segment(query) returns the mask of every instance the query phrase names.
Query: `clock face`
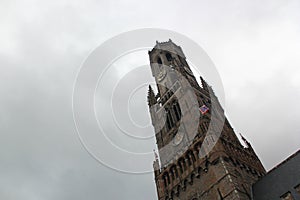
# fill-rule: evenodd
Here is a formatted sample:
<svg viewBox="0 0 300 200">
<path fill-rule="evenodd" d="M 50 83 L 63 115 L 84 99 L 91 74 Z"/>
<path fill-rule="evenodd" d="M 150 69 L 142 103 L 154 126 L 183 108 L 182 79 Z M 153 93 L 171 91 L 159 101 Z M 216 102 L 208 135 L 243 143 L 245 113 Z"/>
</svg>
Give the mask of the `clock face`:
<svg viewBox="0 0 300 200">
<path fill-rule="evenodd" d="M 165 77 L 167 73 L 165 69 L 163 68 L 159 73 L 157 77 L 158 79 L 158 81 L 162 81 Z"/>
<path fill-rule="evenodd" d="M 174 145 L 178 145 L 182 142 L 184 135 L 184 133 L 180 131 L 179 131 L 175 136 L 173 140 L 174 144 Z"/>
</svg>

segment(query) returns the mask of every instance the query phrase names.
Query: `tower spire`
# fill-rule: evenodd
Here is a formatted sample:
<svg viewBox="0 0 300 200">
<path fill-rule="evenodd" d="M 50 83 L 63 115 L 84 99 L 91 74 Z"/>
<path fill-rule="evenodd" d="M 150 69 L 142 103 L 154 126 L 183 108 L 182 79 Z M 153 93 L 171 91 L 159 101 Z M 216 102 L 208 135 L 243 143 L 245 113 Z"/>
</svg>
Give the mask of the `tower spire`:
<svg viewBox="0 0 300 200">
<path fill-rule="evenodd" d="M 247 148 L 251 148 L 251 145 L 249 141 L 245 138 L 244 137 L 241 133 L 239 133 L 244 143 L 246 144 Z"/>
<path fill-rule="evenodd" d="M 149 85 L 148 94 L 148 105 L 151 106 L 156 104 L 157 102 L 154 92 L 151 86 L 152 85 Z"/>
<path fill-rule="evenodd" d="M 202 76 L 200 76 L 201 84 L 204 90 L 208 91 L 208 85 L 206 81 L 204 80 Z"/>
<path fill-rule="evenodd" d="M 153 150 L 155 158 L 155 160 L 158 160 L 158 156 L 154 148 Z"/>
<path fill-rule="evenodd" d="M 153 163 L 153 167 L 154 169 L 155 175 L 159 175 L 160 171 L 159 160 L 158 161 L 158 156 L 154 148 L 153 150 L 155 159 Z"/>
<path fill-rule="evenodd" d="M 202 87 L 200 87 L 195 77 L 190 68 L 181 48 L 170 40 L 166 42 L 157 43 L 149 53 L 151 71 L 157 86 L 157 96 L 149 84 L 148 102 L 151 119 L 155 132 L 155 136 L 158 152 L 154 152 L 155 159 L 153 163 L 154 173 L 158 196 L 158 200 L 168 200 L 191 199 L 194 197 L 199 197 L 196 199 L 238 199 L 236 200 L 248 199 L 242 189 L 242 184 L 250 185 L 256 181 L 265 171 L 261 163 L 252 148 L 249 142 L 243 137 L 244 143 L 249 147 L 245 149 L 236 136 L 234 131 L 224 114 L 223 109 L 211 86 L 200 76 Z M 199 106 L 207 103 L 211 112 L 204 117 L 199 117 Z M 212 145 L 211 141 L 214 140 L 215 130 L 217 126 L 222 128 L 219 138 L 215 140 L 214 147 L 210 150 L 205 146 Z M 162 64 L 175 70 L 166 70 L 162 67 L 158 66 Z M 222 117 L 226 118 L 224 123 L 218 120 Z M 196 126 L 194 129 L 192 125 L 196 118 Z M 227 180 L 229 180 L 235 184 L 228 184 Z M 253 174 L 249 176 L 249 172 L 253 172 Z M 233 174 L 237 174 L 237 176 L 230 176 Z M 193 101 L 194 95 L 196 103 Z M 210 133 L 210 137 L 206 138 Z M 205 152 L 204 156 L 201 152 Z"/>
</svg>

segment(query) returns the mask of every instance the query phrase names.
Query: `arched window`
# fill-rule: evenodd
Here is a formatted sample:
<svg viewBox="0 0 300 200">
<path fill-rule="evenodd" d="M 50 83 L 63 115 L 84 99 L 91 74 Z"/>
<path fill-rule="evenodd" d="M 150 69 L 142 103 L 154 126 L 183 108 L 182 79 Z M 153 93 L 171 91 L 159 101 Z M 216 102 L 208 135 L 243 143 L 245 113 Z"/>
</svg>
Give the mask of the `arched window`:
<svg viewBox="0 0 300 200">
<path fill-rule="evenodd" d="M 187 163 L 189 166 L 192 165 L 192 162 L 190 157 L 188 153 L 186 156 Z"/>
<path fill-rule="evenodd" d="M 196 161 L 195 157 L 192 151 L 188 151 L 187 156 L 189 164 L 190 165 Z"/>
<path fill-rule="evenodd" d="M 173 118 L 172 118 L 171 114 L 171 110 L 168 108 L 165 109 L 166 115 L 166 121 L 167 125 L 166 123 L 167 127 L 167 130 L 173 129 L 172 128 L 174 124 Z"/>
<path fill-rule="evenodd" d="M 168 177 L 164 176 L 163 177 L 164 186 L 167 187 L 168 181 L 167 183 L 167 178 Z"/>
<path fill-rule="evenodd" d="M 176 119 L 176 121 L 179 121 L 180 119 L 180 117 L 175 104 L 172 106 L 172 107 L 174 111 Z"/>
<path fill-rule="evenodd" d="M 173 169 L 170 170 L 172 181 L 176 180 L 175 179 L 175 175 Z"/>
<path fill-rule="evenodd" d="M 175 165 L 174 164 L 171 168 L 171 170 L 170 170 L 172 175 L 172 179 L 174 180 L 176 180 L 174 179 L 178 177 L 178 173 Z"/>
<path fill-rule="evenodd" d="M 178 173 L 176 165 L 174 168 L 175 172 L 175 175 L 177 179 L 179 175 Z"/>
<path fill-rule="evenodd" d="M 167 112 L 167 120 L 166 118 L 167 126 L 167 130 L 170 130 L 172 128 L 171 123 L 169 112 Z"/>
<path fill-rule="evenodd" d="M 173 127 L 174 123 L 171 113 L 171 109 L 170 111 L 169 109 L 167 114 L 170 122 L 171 127 Z"/>
<path fill-rule="evenodd" d="M 195 145 L 195 149 L 194 147 L 196 154 L 197 159 L 199 156 L 200 151 L 201 147 L 201 142 L 199 142 Z"/>
<path fill-rule="evenodd" d="M 181 174 L 184 172 L 186 168 L 184 159 L 182 158 L 180 158 L 178 162 L 179 166 L 179 167 Z"/>
<path fill-rule="evenodd" d="M 166 186 L 167 188 L 167 186 L 170 182 L 169 174 L 166 172 L 165 174 L 164 172 L 163 179 L 165 188 Z"/>
<path fill-rule="evenodd" d="M 158 64 L 162 64 L 162 61 L 160 57 L 158 57 L 157 62 Z"/>
<path fill-rule="evenodd" d="M 195 161 L 196 163 L 196 159 L 194 154 L 191 150 L 191 155 L 194 163 Z"/>
<path fill-rule="evenodd" d="M 177 101 L 174 105 L 173 103 L 173 109 L 175 113 L 176 121 L 179 121 L 181 117 L 181 111 L 178 103 Z"/>
<path fill-rule="evenodd" d="M 166 53 L 166 57 L 168 61 L 172 61 L 172 57 L 170 53 Z"/>
<path fill-rule="evenodd" d="M 178 162 L 180 174 L 184 173 L 183 172 L 182 162 L 181 164 L 181 162 Z"/>
</svg>

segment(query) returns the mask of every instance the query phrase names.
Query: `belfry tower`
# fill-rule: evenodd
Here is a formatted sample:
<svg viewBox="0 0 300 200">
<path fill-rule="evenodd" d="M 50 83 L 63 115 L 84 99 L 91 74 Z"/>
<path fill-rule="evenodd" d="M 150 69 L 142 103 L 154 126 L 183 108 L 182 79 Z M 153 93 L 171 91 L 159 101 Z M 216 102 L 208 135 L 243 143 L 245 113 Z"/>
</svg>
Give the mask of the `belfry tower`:
<svg viewBox="0 0 300 200">
<path fill-rule="evenodd" d="M 261 176 L 265 175 L 265 170 L 259 159 L 248 141 L 242 137 L 245 144 L 243 146 L 238 139 L 233 129 L 224 115 L 223 110 L 217 98 L 212 89 L 201 76 L 201 87 L 197 81 L 187 62 L 181 47 L 170 41 L 159 43 L 157 41 L 155 46 L 149 53 L 150 62 L 152 74 L 156 81 L 158 93 L 156 95 L 153 89 L 149 85 L 148 98 L 148 102 L 152 123 L 154 127 L 159 157 L 157 154 L 153 165 L 158 196 L 158 200 L 216 200 L 251 199 L 250 188 L 253 183 Z"/>
</svg>

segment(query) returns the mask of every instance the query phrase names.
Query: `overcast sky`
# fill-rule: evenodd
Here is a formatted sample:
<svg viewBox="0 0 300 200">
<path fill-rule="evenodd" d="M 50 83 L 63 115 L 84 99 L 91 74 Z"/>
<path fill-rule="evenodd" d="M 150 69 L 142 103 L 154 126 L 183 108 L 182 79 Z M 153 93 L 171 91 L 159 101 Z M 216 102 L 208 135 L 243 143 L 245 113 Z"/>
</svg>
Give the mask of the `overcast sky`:
<svg viewBox="0 0 300 200">
<path fill-rule="evenodd" d="M 158 28 L 172 30 L 187 36 L 199 44 L 207 53 L 215 64 L 222 79 L 226 98 L 226 115 L 237 133 L 241 132 L 252 144 L 267 170 L 278 164 L 299 148 L 300 135 L 300 12 L 300 2 L 296 0 L 276 1 L 272 0 L 226 1 L 183 1 L 176 3 L 172 1 L 129 1 L 58 0 L 48 1 L 26 0 L 0 0 L 0 142 L 0 199 L 13 200 L 25 199 L 36 200 L 126 199 L 130 200 L 147 199 L 152 200 L 157 197 L 152 174 L 135 175 L 116 172 L 102 165 L 85 150 L 77 135 L 72 115 L 72 91 L 76 75 L 82 63 L 92 50 L 108 39 L 125 31 L 141 28 Z M 149 117 L 143 90 L 138 90 L 135 102 L 141 102 L 139 112 L 132 112 L 132 118 L 141 123 L 146 123 L 142 119 Z M 145 151 L 151 151 L 155 146 L 153 140 L 143 147 Z M 140 56 L 144 63 L 148 62 L 146 57 Z M 130 64 L 133 58 L 129 57 L 126 62 Z"/>
</svg>

